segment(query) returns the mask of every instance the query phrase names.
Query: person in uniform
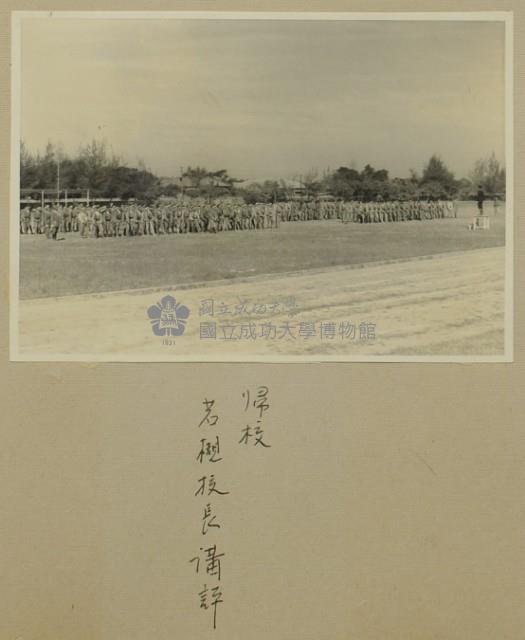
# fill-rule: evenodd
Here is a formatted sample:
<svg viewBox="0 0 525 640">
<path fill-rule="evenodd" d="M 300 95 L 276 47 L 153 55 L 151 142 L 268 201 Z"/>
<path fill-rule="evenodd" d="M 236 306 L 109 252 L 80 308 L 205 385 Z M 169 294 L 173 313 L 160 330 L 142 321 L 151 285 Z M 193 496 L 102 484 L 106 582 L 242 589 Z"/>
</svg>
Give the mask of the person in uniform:
<svg viewBox="0 0 525 640">
<path fill-rule="evenodd" d="M 137 234 L 135 235 L 141 236 L 147 234 L 147 216 L 146 212 L 144 208 L 137 207 L 136 210 L 137 220 L 138 224 L 137 229 Z"/>
<path fill-rule="evenodd" d="M 179 222 L 180 224 L 180 232 L 185 234 L 189 232 L 189 223 L 190 225 L 189 217 L 190 213 L 189 206 L 185 204 L 181 206 Z"/>
<path fill-rule="evenodd" d="M 476 196 L 478 211 L 479 209 L 479 215 L 483 215 L 483 208 L 485 197 L 485 195 L 481 183 L 479 186 L 478 184 L 477 198 Z"/>
<path fill-rule="evenodd" d="M 167 206 L 166 213 L 166 219 L 167 233 L 170 234 L 174 233 L 175 214 L 175 210 L 173 205 L 171 204 Z"/>
<path fill-rule="evenodd" d="M 43 226 L 43 231 L 47 237 L 49 237 L 51 228 L 52 218 L 52 211 L 51 206 L 47 205 L 44 207 Z"/>
<path fill-rule="evenodd" d="M 176 204 L 173 210 L 172 215 L 173 218 L 172 223 L 172 233 L 177 234 L 182 233 L 182 224 L 183 212 L 181 204 Z"/>
<path fill-rule="evenodd" d="M 133 205 L 129 205 L 131 206 L 126 207 L 125 213 L 127 225 L 128 235 L 132 236 L 136 235 L 137 231 L 136 225 L 137 223 L 135 210 Z"/>
<path fill-rule="evenodd" d="M 92 214 L 92 224 L 91 233 L 92 237 L 99 238 L 104 237 L 104 210 L 97 207 L 94 207 Z"/>
<path fill-rule="evenodd" d="M 33 234 L 38 234 L 42 233 L 43 207 L 37 207 L 32 211 L 31 226 Z"/>
<path fill-rule="evenodd" d="M 217 233 L 218 229 L 218 217 L 217 210 L 215 206 L 208 208 L 207 219 L 207 231 L 213 233 Z"/>
<path fill-rule="evenodd" d="M 106 208 L 104 212 L 103 223 L 103 233 L 104 237 L 111 237 L 114 235 L 113 230 L 114 230 L 113 221 L 113 214 L 114 206 L 113 204 L 108 208 Z"/>
<path fill-rule="evenodd" d="M 247 217 L 247 227 L 245 228 L 252 229 L 256 229 L 257 227 L 257 205 L 252 205 L 246 208 L 248 212 Z"/>
<path fill-rule="evenodd" d="M 68 233 L 71 232 L 71 209 L 68 205 L 63 208 L 63 230 Z"/>
<path fill-rule="evenodd" d="M 236 232 L 237 231 L 242 229 L 242 210 L 241 206 L 237 206 L 234 211 L 233 216 L 233 228 Z"/>
<path fill-rule="evenodd" d="M 63 220 L 62 211 L 61 207 L 57 206 L 50 210 L 50 213 L 48 221 L 48 227 L 47 238 L 50 239 L 57 240 L 57 236 L 60 229 L 63 228 Z"/>
<path fill-rule="evenodd" d="M 71 231 L 74 232 L 78 232 L 79 228 L 78 221 L 78 216 L 79 210 L 76 206 L 72 206 L 74 207 L 71 207 Z"/>
<path fill-rule="evenodd" d="M 126 213 L 123 207 L 115 207 L 113 213 L 114 218 L 113 223 L 115 231 L 115 235 L 118 237 L 122 237 L 128 235 L 128 230 L 125 218 Z"/>
<path fill-rule="evenodd" d="M 270 204 L 265 207 L 264 215 L 265 217 L 265 222 L 264 226 L 269 229 L 274 228 L 275 224 L 275 220 L 277 212 L 277 205 L 273 204 L 274 205 Z"/>
<path fill-rule="evenodd" d="M 20 230 L 21 234 L 31 234 L 31 211 L 29 207 L 26 207 L 21 210 L 20 221 Z"/>
<path fill-rule="evenodd" d="M 163 235 L 167 233 L 168 229 L 166 210 L 165 210 L 164 206 L 158 206 L 156 213 L 156 219 L 157 233 Z"/>
<path fill-rule="evenodd" d="M 194 209 L 191 205 L 188 209 L 187 215 L 188 225 L 188 231 L 189 233 L 193 233 L 197 231 L 196 224 L 196 220 L 197 212 L 195 208 Z"/>
<path fill-rule="evenodd" d="M 87 213 L 85 209 L 81 208 L 78 212 L 77 217 L 79 228 L 80 233 L 80 237 L 84 239 L 88 237 L 89 233 L 89 222 Z"/>
<path fill-rule="evenodd" d="M 153 212 L 151 208 L 150 207 L 146 207 L 147 215 L 147 226 L 148 234 L 153 236 L 156 235 L 155 222 L 155 217 Z"/>
</svg>

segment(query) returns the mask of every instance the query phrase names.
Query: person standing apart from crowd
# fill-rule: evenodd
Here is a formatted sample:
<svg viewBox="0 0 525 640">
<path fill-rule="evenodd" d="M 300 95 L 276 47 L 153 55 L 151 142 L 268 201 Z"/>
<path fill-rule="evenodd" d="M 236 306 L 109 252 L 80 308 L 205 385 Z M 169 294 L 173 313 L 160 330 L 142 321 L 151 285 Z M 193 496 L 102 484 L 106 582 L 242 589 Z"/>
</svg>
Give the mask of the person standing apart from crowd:
<svg viewBox="0 0 525 640">
<path fill-rule="evenodd" d="M 479 215 L 483 215 L 483 206 L 485 198 L 485 195 L 481 185 L 478 186 L 477 199 L 477 204 L 479 212 Z"/>
</svg>

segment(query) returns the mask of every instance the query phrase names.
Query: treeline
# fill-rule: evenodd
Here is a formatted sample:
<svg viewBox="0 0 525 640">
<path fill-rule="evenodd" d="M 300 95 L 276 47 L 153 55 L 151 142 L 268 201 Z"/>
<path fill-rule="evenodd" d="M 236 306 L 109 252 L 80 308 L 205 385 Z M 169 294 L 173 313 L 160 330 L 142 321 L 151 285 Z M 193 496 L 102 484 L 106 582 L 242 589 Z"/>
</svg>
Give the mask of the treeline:
<svg viewBox="0 0 525 640">
<path fill-rule="evenodd" d="M 294 182 L 270 180 L 243 185 L 241 181 L 230 176 L 226 170 L 210 171 L 202 167 L 187 167 L 179 178 L 159 178 L 142 164 L 138 167 L 129 167 L 117 156 L 109 152 L 105 143 L 93 140 L 90 144 L 81 147 L 75 157 L 68 156 L 52 143 L 47 144 L 44 154 L 32 153 L 22 143 L 20 163 L 21 188 L 28 190 L 54 189 L 83 190 L 90 189 L 93 194 L 104 197 L 152 201 L 162 196 L 176 196 L 181 193 L 191 196 L 214 198 L 222 195 L 241 196 L 247 203 L 281 201 L 299 197 L 314 198 L 329 195 L 346 201 L 356 199 L 363 201 L 379 200 L 442 199 L 473 199 L 480 184 L 488 197 L 505 197 L 505 169 L 493 154 L 487 158 L 478 160 L 467 178 L 457 179 L 439 156 L 433 154 L 419 175 L 414 169 L 407 178 L 390 177 L 387 169 L 377 169 L 368 164 L 361 170 L 343 166 L 334 171 L 326 171 L 321 177 L 316 170 L 298 177 Z"/>
<path fill-rule="evenodd" d="M 64 153 L 59 147 L 49 141 L 43 154 L 31 152 L 22 141 L 20 156 L 20 188 L 30 192 L 34 190 L 35 196 L 39 190 L 64 191 L 84 191 L 89 189 L 93 197 L 133 199 L 143 202 L 153 202 L 161 196 L 175 196 L 182 192 L 192 196 L 215 197 L 225 194 L 231 195 L 235 193 L 238 180 L 229 176 L 227 170 L 209 171 L 201 167 L 188 167 L 179 178 L 161 178 L 146 168 L 142 162 L 138 167 L 129 167 L 116 155 L 109 151 L 105 142 L 94 140 L 87 145 L 82 146 L 74 157 Z"/>
<path fill-rule="evenodd" d="M 161 192 L 159 178 L 143 166 L 131 167 L 124 164 L 119 157 L 109 152 L 105 143 L 94 140 L 89 144 L 81 147 L 75 157 L 71 157 L 49 142 L 43 154 L 31 153 L 22 142 L 20 157 L 20 189 L 33 189 L 37 191 L 42 189 L 79 190 L 90 189 L 93 193 L 102 197 L 147 199 L 154 200 Z"/>
<path fill-rule="evenodd" d="M 366 201 L 385 200 L 408 200 L 475 199 L 480 184 L 488 197 L 505 197 L 505 170 L 493 154 L 488 158 L 479 160 L 475 164 L 468 178 L 456 179 L 440 157 L 433 155 L 426 164 L 420 174 L 413 170 L 407 178 L 391 178 L 388 171 L 384 169 L 376 169 L 368 164 L 360 171 L 352 167 L 340 166 L 336 171 L 326 172 L 321 178 L 315 170 L 297 178 L 295 192 L 301 192 L 307 197 L 317 197 L 323 194 L 329 194 L 337 199 Z M 245 197 L 252 201 L 266 201 L 286 199 L 291 187 L 284 181 L 266 181 L 261 183 L 251 185 L 245 191 Z"/>
</svg>

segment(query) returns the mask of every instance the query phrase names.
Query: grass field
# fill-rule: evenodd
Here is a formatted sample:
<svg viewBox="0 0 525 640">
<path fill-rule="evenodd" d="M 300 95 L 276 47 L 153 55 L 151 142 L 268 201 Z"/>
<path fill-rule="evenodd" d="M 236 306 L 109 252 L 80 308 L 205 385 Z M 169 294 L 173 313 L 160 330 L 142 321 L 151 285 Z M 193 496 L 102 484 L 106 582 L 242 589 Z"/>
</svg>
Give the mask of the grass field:
<svg viewBox="0 0 525 640">
<path fill-rule="evenodd" d="M 487 231 L 469 231 L 467 226 L 475 212 L 473 204 L 462 208 L 457 219 L 359 225 L 330 221 L 298 222 L 283 224 L 277 230 L 229 232 L 214 234 L 194 234 L 81 240 L 77 234 L 62 234 L 62 241 L 53 242 L 42 236 L 22 236 L 20 240 L 20 299 L 26 299 L 151 287 L 174 286 L 195 282 L 239 278 L 261 274 L 283 273 L 337 266 L 403 259 L 432 254 L 496 247 L 505 245 L 505 215 L 502 207 L 497 217 L 491 215 L 491 228 Z"/>
</svg>

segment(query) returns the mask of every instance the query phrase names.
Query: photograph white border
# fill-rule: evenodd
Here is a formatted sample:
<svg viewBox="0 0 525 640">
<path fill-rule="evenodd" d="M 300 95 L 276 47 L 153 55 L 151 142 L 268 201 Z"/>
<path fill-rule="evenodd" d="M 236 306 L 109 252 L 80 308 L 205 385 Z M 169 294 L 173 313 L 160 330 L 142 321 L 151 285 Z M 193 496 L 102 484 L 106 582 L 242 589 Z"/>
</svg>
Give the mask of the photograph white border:
<svg viewBox="0 0 525 640">
<path fill-rule="evenodd" d="M 169 11 L 13 11 L 11 19 L 11 132 L 10 211 L 9 215 L 10 235 L 9 317 L 10 323 L 10 360 L 32 362 L 70 361 L 75 362 L 142 362 L 303 363 L 337 362 L 342 363 L 364 362 L 391 363 L 511 363 L 514 357 L 514 162 L 514 47 L 513 34 L 514 30 L 513 11 L 451 12 L 275 12 Z M 165 355 L 143 354 L 112 355 L 47 353 L 43 354 L 19 353 L 19 268 L 20 216 L 19 187 L 20 178 L 21 86 L 21 26 L 23 20 L 46 17 L 57 20 L 66 19 L 170 20 L 227 20 L 376 21 L 496 21 L 505 23 L 505 139 L 506 193 L 504 342 L 504 354 L 495 356 L 322 356 L 234 356 L 214 356 L 202 355 L 178 357 L 170 352 Z"/>
</svg>

